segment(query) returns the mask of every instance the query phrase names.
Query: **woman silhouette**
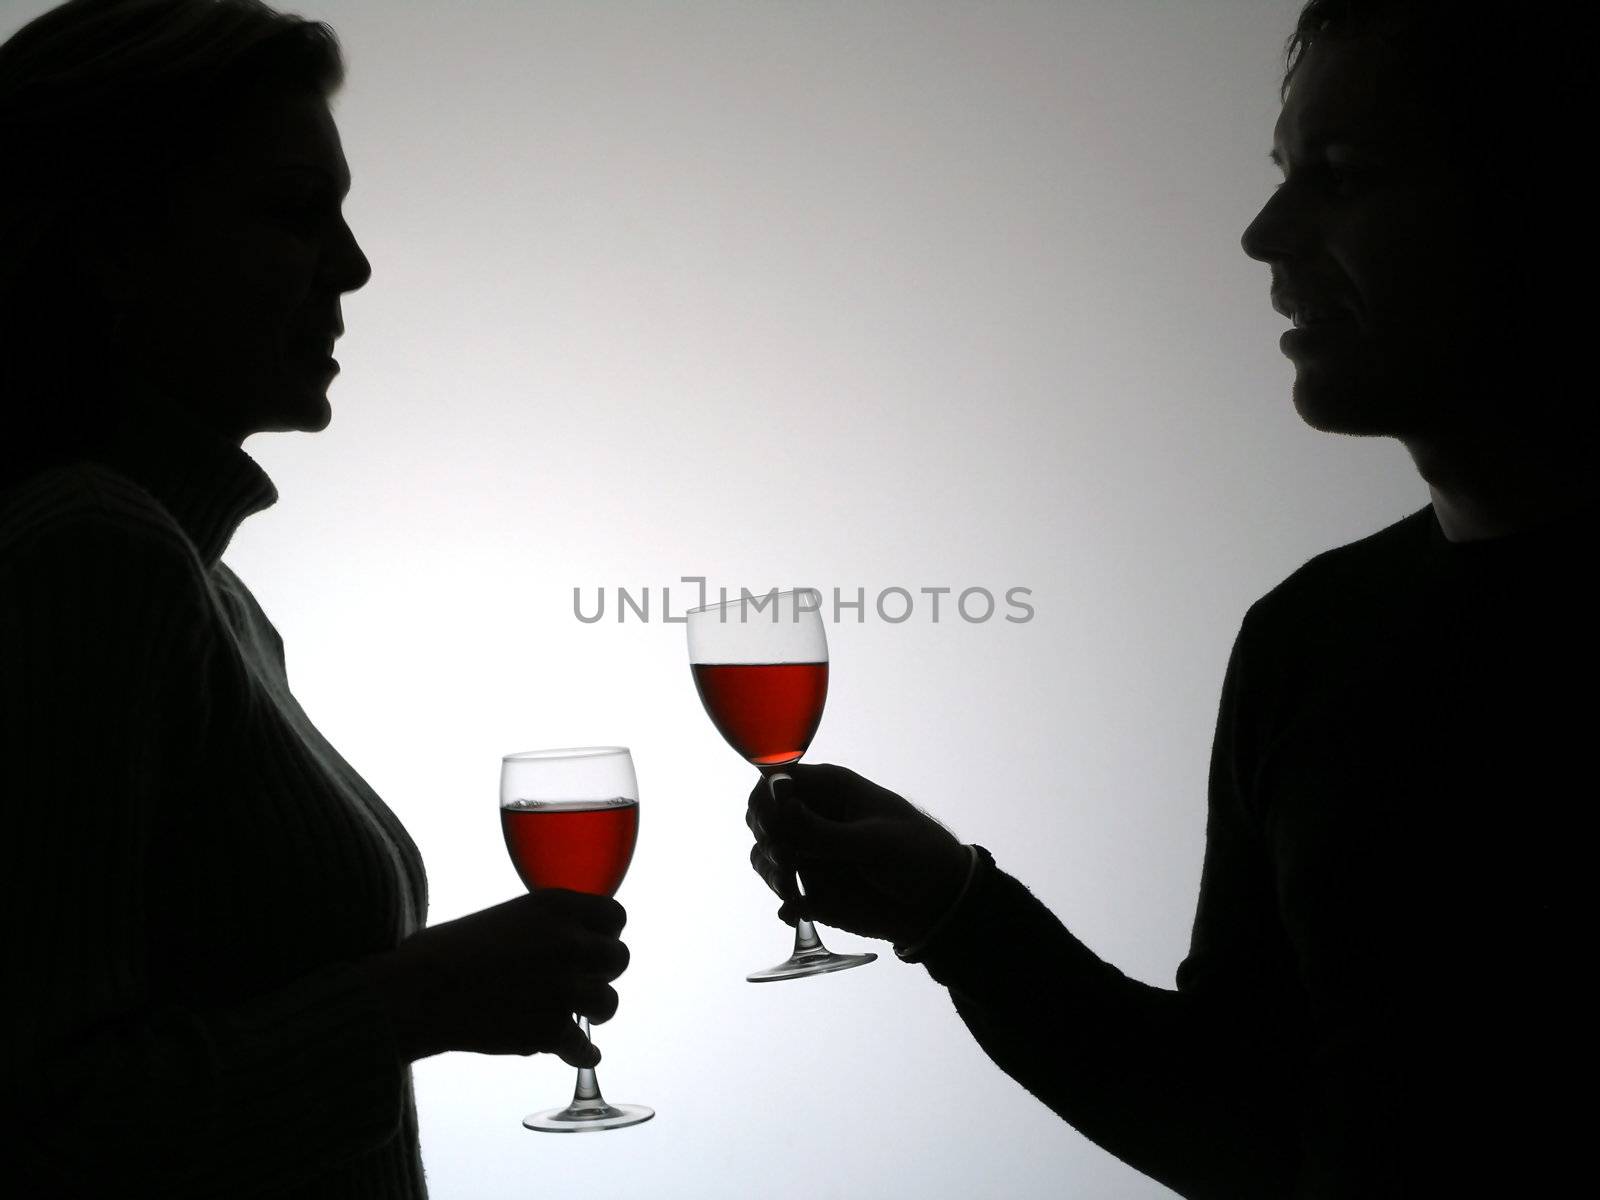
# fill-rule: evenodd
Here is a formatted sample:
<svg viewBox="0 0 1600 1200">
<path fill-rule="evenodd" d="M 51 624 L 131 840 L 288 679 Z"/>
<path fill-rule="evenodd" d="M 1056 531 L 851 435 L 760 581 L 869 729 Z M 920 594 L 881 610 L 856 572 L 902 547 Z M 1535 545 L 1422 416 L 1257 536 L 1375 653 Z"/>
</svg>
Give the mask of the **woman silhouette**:
<svg viewBox="0 0 1600 1200">
<path fill-rule="evenodd" d="M 333 31 L 250 0 L 73 0 L 36 18 L 0 47 L 0 417 L 0 792 L 8 831 L 0 846 L 13 1016 L 0 1035 L 5 1161 L 26 1196 L 109 1194 L 423 1196 L 409 1062 L 449 1048 L 501 1054 L 552 1051 L 577 1066 L 597 1059 L 569 1015 L 609 1018 L 626 956 L 614 901 L 560 892 L 522 897 L 422 933 L 427 893 L 420 855 L 396 818 L 312 726 L 288 689 L 279 635 L 221 556 L 240 521 L 274 502 L 275 488 L 240 445 L 258 431 L 323 429 L 343 295 L 366 284 L 371 267 L 339 211 L 350 178 L 328 103 L 344 71 Z"/>
</svg>

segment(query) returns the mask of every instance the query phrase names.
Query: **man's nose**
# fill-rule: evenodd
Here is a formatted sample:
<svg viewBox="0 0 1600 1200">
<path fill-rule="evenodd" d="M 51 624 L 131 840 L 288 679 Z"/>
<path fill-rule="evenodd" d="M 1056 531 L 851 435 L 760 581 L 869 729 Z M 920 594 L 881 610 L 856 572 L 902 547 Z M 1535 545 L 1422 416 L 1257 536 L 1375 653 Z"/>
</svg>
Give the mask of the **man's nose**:
<svg viewBox="0 0 1600 1200">
<path fill-rule="evenodd" d="M 1306 235 L 1307 216 L 1292 189 L 1286 183 L 1276 190 L 1242 233 L 1241 246 L 1245 254 L 1253 259 L 1269 263 L 1291 257 L 1301 249 Z"/>
</svg>

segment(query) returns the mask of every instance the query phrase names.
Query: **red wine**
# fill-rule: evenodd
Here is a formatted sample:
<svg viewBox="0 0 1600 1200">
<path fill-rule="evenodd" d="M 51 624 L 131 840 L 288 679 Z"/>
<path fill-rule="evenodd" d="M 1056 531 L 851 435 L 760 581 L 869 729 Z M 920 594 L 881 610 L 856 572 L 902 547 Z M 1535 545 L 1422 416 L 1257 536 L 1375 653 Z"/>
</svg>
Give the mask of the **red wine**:
<svg viewBox="0 0 1600 1200">
<path fill-rule="evenodd" d="M 703 705 L 726 741 L 751 762 L 763 766 L 788 764 L 801 758 L 820 722 L 827 691 L 828 669 L 827 662 L 760 664 L 693 664 L 692 669 Z"/>
<path fill-rule="evenodd" d="M 636 843 L 639 811 L 637 799 L 618 799 L 591 801 L 517 801 L 500 809 L 507 849 L 521 879 L 528 889 L 559 888 L 608 896 L 614 894 L 628 870 Z"/>
</svg>

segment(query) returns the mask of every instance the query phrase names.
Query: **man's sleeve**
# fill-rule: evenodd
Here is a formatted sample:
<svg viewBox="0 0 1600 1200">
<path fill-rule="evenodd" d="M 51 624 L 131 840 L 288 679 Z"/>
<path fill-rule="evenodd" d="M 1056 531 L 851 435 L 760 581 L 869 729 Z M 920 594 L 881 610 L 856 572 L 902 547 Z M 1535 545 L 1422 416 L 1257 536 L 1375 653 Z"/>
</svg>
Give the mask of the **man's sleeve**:
<svg viewBox="0 0 1600 1200">
<path fill-rule="evenodd" d="M 1178 970 L 1176 991 L 1157 988 L 1128 978 L 1084 946 L 1018 881 L 985 860 L 953 923 L 923 958 L 932 976 L 949 989 L 960 1016 L 995 1063 L 1090 1139 L 1131 1165 L 1188 1197 L 1281 1197 L 1289 1192 L 1299 1163 L 1299 1011 L 1286 944 L 1277 920 L 1272 873 L 1247 813 L 1241 782 L 1249 773 L 1242 701 L 1249 683 L 1247 622 L 1234 646 L 1224 685 L 1212 756 L 1205 861 L 1190 953 Z"/>
</svg>

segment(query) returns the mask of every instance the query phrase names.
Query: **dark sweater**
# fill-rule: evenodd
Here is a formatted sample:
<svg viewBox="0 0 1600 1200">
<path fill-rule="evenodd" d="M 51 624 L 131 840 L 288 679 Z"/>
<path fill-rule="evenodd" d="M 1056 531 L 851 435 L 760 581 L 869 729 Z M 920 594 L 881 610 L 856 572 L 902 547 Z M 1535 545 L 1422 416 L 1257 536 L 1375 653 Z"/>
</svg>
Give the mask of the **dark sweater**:
<svg viewBox="0 0 1600 1200">
<path fill-rule="evenodd" d="M 1092 1140 L 1188 1197 L 1399 1196 L 1538 1194 L 1581 1164 L 1589 1137 L 1565 1092 L 1590 1078 L 1591 1022 L 1572 979 L 1593 929 L 1583 868 L 1595 853 L 1586 832 L 1597 659 L 1590 565 L 1596 530 L 1592 512 L 1511 537 L 1452 545 L 1427 508 L 1370 537 L 1314 559 L 1253 606 L 1241 626 L 1224 683 L 1211 769 L 1205 861 L 1190 951 L 1170 992 L 1127 979 L 1087 950 L 1017 881 L 985 861 L 966 900 L 924 960 L 993 1060 Z"/>
<path fill-rule="evenodd" d="M 218 559 L 241 519 L 276 499 L 271 483 L 242 450 L 174 430 L 124 441 L 98 461 L 53 468 L 0 495 L 0 800 L 6 815 L 0 857 L 10 1018 L 0 1025 L 0 1140 L 8 1193 L 31 1196 L 421 1197 L 425 1194 L 408 1066 L 349 967 L 364 956 L 390 948 L 423 924 L 426 900 L 421 858 L 395 817 L 318 733 L 289 692 L 280 638 L 247 589 Z"/>
</svg>

